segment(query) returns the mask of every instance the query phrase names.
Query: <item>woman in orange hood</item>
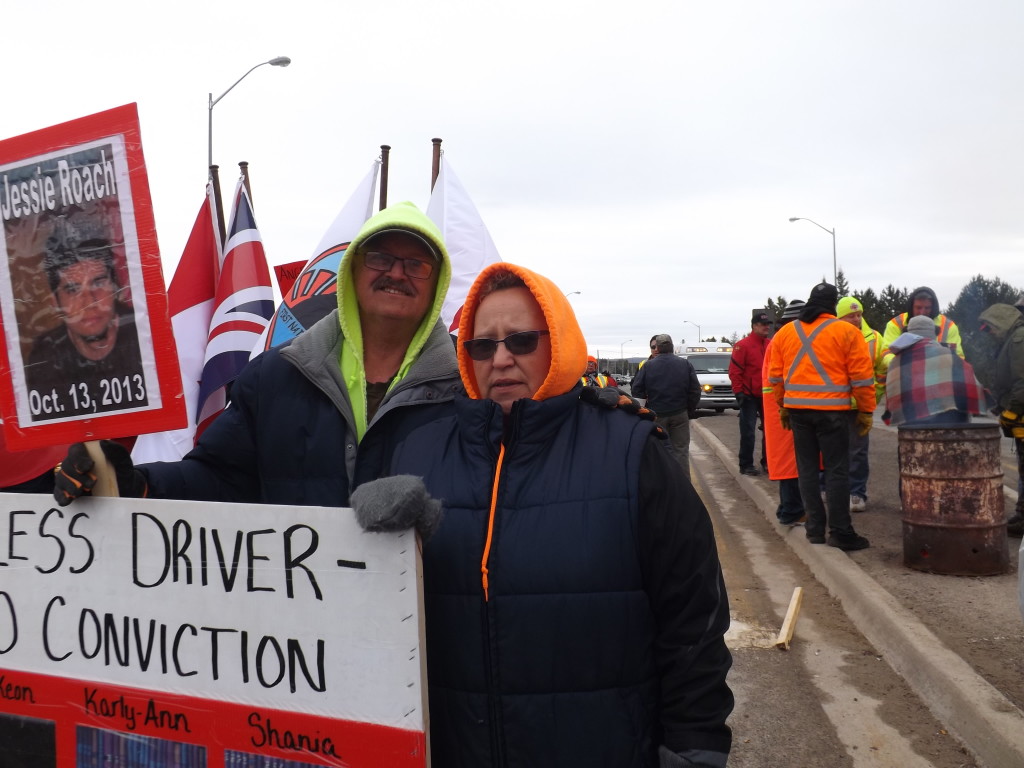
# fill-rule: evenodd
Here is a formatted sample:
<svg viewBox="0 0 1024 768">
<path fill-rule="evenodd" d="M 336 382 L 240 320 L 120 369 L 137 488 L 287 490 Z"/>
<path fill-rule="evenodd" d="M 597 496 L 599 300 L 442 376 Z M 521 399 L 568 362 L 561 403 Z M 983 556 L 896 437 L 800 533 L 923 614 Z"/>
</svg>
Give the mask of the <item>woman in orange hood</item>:
<svg viewBox="0 0 1024 768">
<path fill-rule="evenodd" d="M 725 766 L 731 738 L 725 722 L 734 701 L 725 679 L 732 660 L 723 638 L 729 622 L 728 604 L 708 513 L 651 422 L 580 397 L 587 347 L 568 300 L 550 280 L 522 267 L 500 262 L 484 269 L 469 292 L 459 328 L 458 360 L 466 395 L 456 398 L 454 414 L 414 431 L 395 453 L 393 472 L 421 476 L 430 494 L 444 502 L 444 519 L 424 547 L 425 598 L 432 762 L 451 768 L 516 765 L 555 766 L 574 765 L 647 768 L 662 765 Z"/>
</svg>

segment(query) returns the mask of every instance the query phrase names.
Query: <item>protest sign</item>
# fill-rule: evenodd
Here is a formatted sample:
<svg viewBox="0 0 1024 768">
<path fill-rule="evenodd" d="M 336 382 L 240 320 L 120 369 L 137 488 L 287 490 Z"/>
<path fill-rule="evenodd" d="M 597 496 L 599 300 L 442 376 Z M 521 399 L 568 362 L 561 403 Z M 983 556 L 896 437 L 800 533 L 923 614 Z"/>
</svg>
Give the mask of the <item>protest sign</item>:
<svg viewBox="0 0 1024 768">
<path fill-rule="evenodd" d="M 61 443 L 131 435 L 180 427 L 185 423 L 181 384 L 164 286 L 136 107 L 131 104 L 0 142 L 0 320 L 4 344 L 0 348 L 0 411 L 7 444 L 16 450 Z"/>
<path fill-rule="evenodd" d="M 62 768 L 97 766 L 296 768 L 300 766 L 405 767 L 426 766 L 424 657 L 420 629 L 418 554 L 414 532 L 376 534 L 363 532 L 350 509 L 124 499 L 83 498 L 60 510 L 46 496 L 0 494 L 0 741 L 9 765 Z"/>
</svg>

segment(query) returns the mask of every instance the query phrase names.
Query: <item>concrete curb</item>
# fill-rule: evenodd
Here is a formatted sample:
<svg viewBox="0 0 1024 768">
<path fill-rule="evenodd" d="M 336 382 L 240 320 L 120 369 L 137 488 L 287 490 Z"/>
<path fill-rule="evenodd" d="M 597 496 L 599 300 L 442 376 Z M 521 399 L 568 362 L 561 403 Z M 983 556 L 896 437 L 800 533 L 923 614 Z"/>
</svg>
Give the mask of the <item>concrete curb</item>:
<svg viewBox="0 0 1024 768">
<path fill-rule="evenodd" d="M 839 599 L 851 620 L 933 712 L 982 763 L 989 766 L 1024 766 L 1024 713 L 977 673 L 866 573 L 847 554 L 828 546 L 809 544 L 802 527 L 780 526 L 774 514 L 778 503 L 755 481 L 739 474 L 734 455 L 715 435 L 696 421 L 690 427 L 713 452 L 787 543 L 833 596 Z"/>
</svg>

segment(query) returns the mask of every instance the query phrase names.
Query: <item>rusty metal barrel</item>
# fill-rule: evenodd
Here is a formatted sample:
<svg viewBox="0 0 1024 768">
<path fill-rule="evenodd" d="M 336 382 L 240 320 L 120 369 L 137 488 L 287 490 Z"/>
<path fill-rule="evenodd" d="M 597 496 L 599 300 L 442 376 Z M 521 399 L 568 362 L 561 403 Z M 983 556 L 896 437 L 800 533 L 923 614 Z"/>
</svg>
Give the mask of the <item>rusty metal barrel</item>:
<svg viewBox="0 0 1024 768">
<path fill-rule="evenodd" d="M 903 521 L 904 564 L 913 569 L 941 574 L 983 576 L 1007 573 L 1009 565 L 1000 446 L 1001 434 L 997 424 L 967 423 L 963 424 L 900 425 L 898 435 Z"/>
</svg>

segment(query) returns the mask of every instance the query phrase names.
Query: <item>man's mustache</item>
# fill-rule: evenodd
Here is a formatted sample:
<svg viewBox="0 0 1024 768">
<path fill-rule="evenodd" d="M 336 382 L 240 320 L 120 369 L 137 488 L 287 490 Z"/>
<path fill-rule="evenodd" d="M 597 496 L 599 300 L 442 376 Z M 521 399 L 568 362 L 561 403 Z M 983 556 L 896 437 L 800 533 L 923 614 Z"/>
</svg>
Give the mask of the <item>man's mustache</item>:
<svg viewBox="0 0 1024 768">
<path fill-rule="evenodd" d="M 375 290 L 393 289 L 409 296 L 415 295 L 410 286 L 406 281 L 395 281 L 385 274 L 377 278 L 372 284 L 372 288 Z"/>
</svg>

